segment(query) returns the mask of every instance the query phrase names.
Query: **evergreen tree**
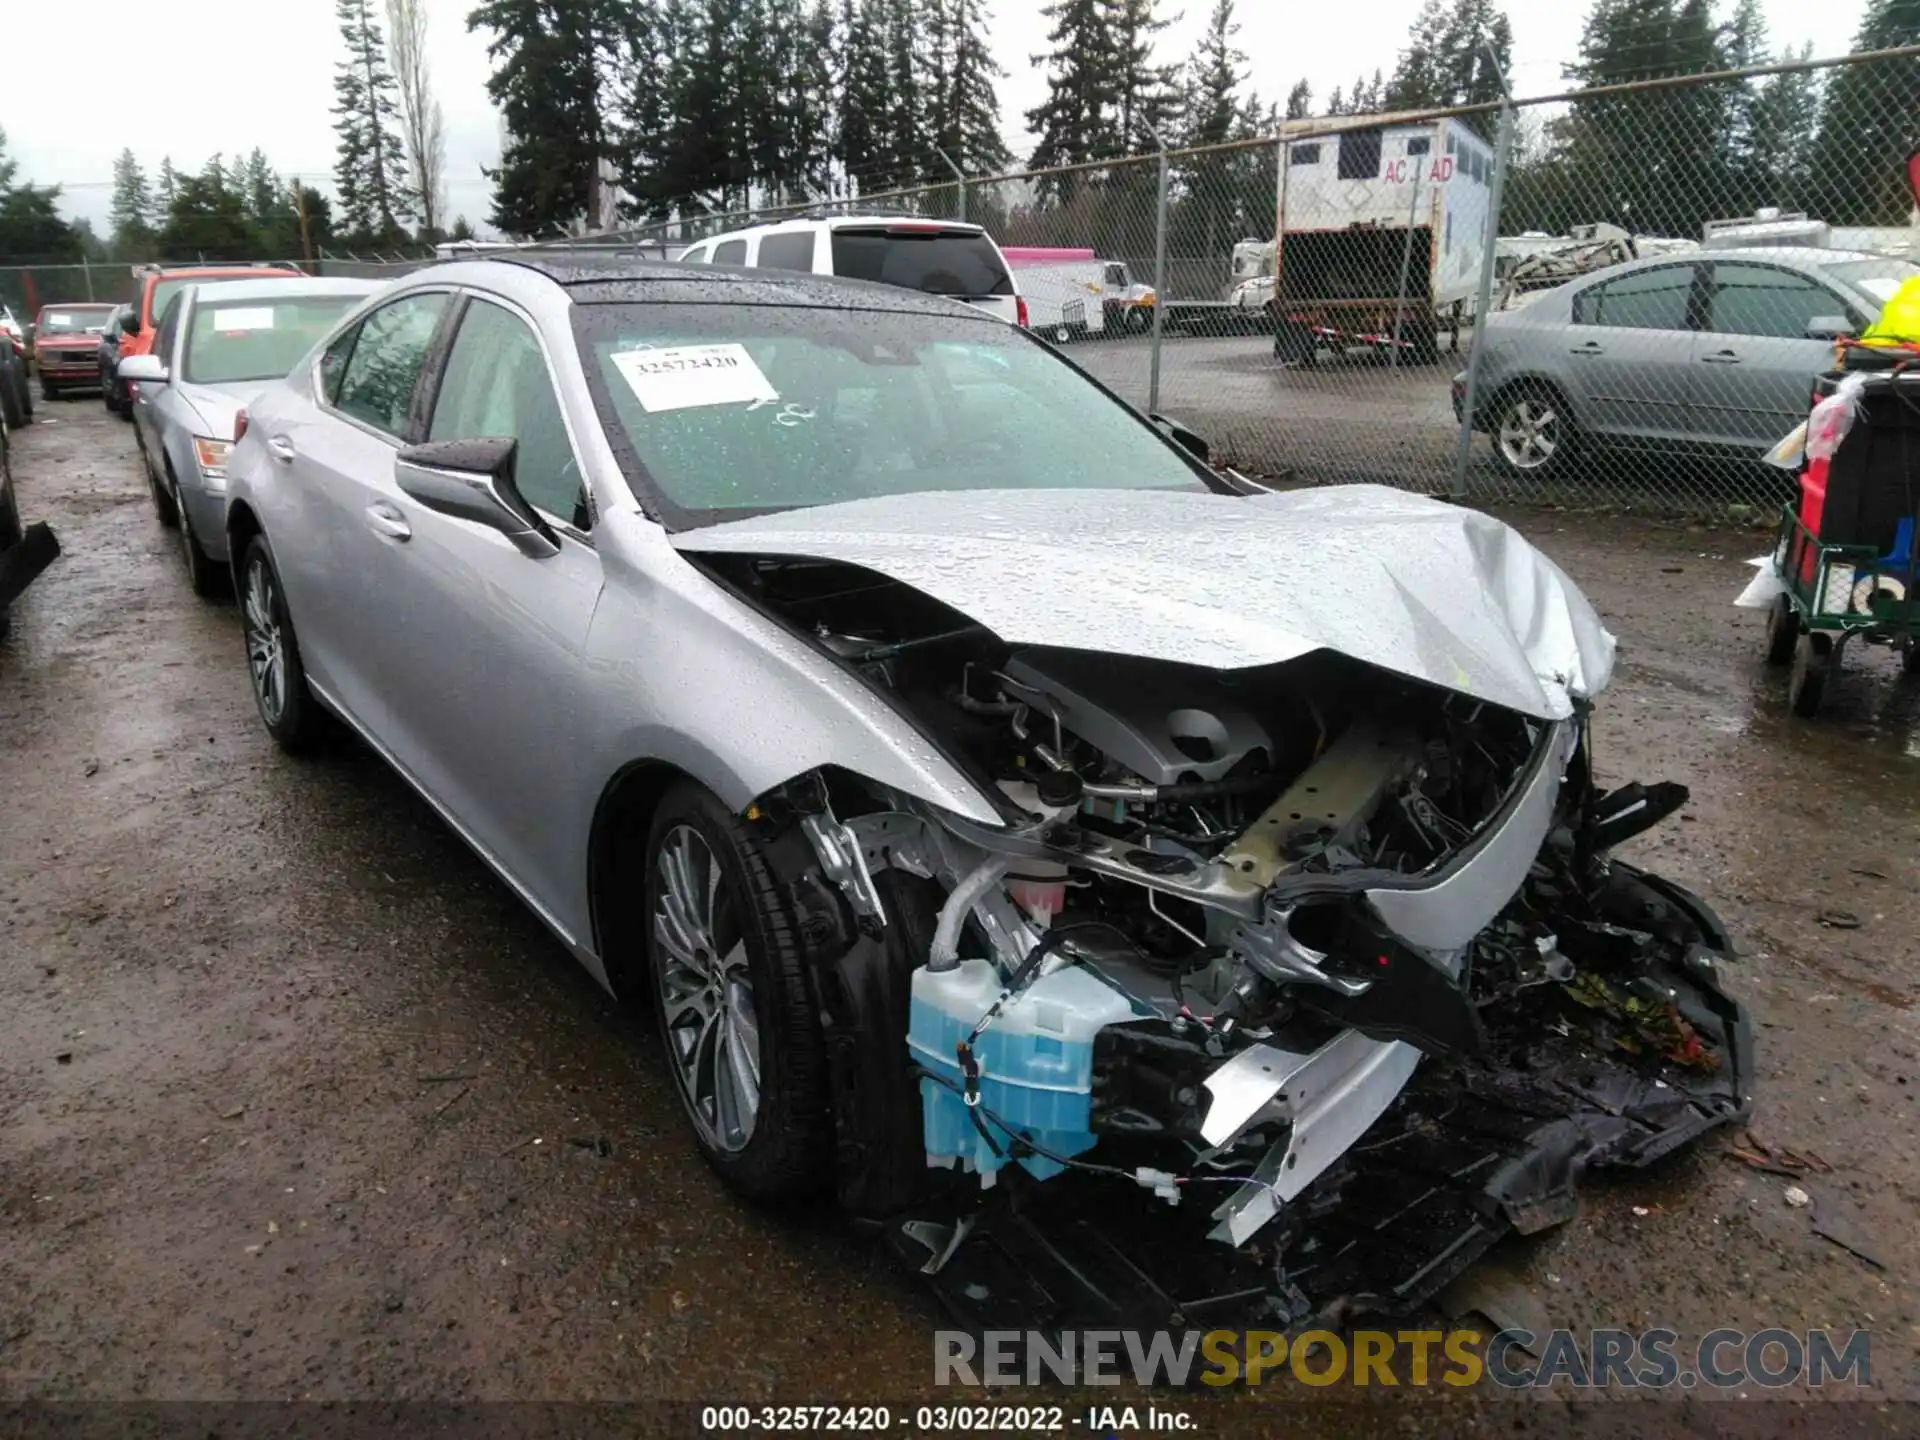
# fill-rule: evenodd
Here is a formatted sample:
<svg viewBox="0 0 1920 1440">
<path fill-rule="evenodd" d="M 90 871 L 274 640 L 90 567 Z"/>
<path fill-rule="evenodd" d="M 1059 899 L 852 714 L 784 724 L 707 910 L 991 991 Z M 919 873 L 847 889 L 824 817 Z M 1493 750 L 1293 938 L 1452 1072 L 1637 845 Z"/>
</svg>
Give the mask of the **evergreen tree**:
<svg viewBox="0 0 1920 1440">
<path fill-rule="evenodd" d="M 1106 0 L 1110 8 L 1115 68 L 1116 130 L 1122 152 L 1156 149 L 1155 134 L 1165 136 L 1177 111 L 1177 67 L 1155 64 L 1155 37 L 1173 22 L 1157 16 L 1157 0 Z"/>
<path fill-rule="evenodd" d="M 552 236 L 586 219 L 597 193 L 599 157 L 612 153 L 603 116 L 602 72 L 615 64 L 623 26 L 612 0 L 483 0 L 468 16 L 468 29 L 492 32 L 487 52 L 496 65 L 486 88 L 502 113 L 506 133 L 500 165 L 488 174 L 494 183 L 492 221 L 501 231 L 521 237 Z"/>
<path fill-rule="evenodd" d="M 1029 126 L 1040 137 L 1028 162 L 1035 170 L 1116 156 L 1124 149 L 1116 118 L 1119 102 L 1118 45 L 1107 0 L 1054 0 L 1040 12 L 1054 24 L 1047 38 L 1052 49 L 1045 55 L 1032 57 L 1032 64 L 1047 66 L 1049 97 L 1025 115 Z M 1038 185 L 1043 194 L 1069 197 L 1078 191 L 1080 174 L 1043 177 Z"/>
<path fill-rule="evenodd" d="M 999 130 L 999 104 L 994 81 L 1006 73 L 994 58 L 986 34 L 989 19 L 984 0 L 935 0 L 941 20 L 944 60 L 928 127 L 935 142 L 969 176 L 1005 170 L 1013 158 Z"/>
<path fill-rule="evenodd" d="M 129 148 L 124 148 L 113 164 L 113 190 L 109 210 L 109 224 L 114 244 L 130 258 L 138 258 L 134 253 L 150 246 L 153 236 L 154 201 L 145 173 Z"/>
<path fill-rule="evenodd" d="M 1285 118 L 1291 120 L 1305 119 L 1312 116 L 1313 90 L 1310 82 L 1303 77 L 1294 86 L 1288 95 L 1285 106 Z"/>
<path fill-rule="evenodd" d="M 885 173 L 877 177 L 878 188 L 898 188 L 935 175 L 944 168 L 931 151 L 931 142 L 923 122 L 931 97 L 923 94 L 922 82 L 928 68 L 919 41 L 916 0 L 877 0 L 882 15 L 887 83 L 886 132 L 890 140 Z"/>
<path fill-rule="evenodd" d="M 1835 70 L 1827 86 L 1813 158 L 1814 197 L 1821 219 L 1840 224 L 1898 225 L 1905 222 L 1914 204 L 1905 176 L 1905 158 L 1917 141 L 1916 117 L 1920 117 L 1920 58 L 1854 63 Z M 1853 49 L 1856 53 L 1920 44 L 1920 0 L 1869 0 Z"/>
<path fill-rule="evenodd" d="M 658 221 L 670 218 L 673 196 L 663 177 L 671 121 L 674 67 L 679 61 L 673 26 L 680 18 L 677 6 L 671 16 L 660 0 L 629 0 L 617 17 L 617 28 L 609 38 L 614 57 L 605 88 L 608 108 L 607 138 L 621 189 L 630 196 L 639 216 Z"/>
<path fill-rule="evenodd" d="M 1381 99 L 1387 110 L 1445 108 L 1494 103 L 1504 98 L 1500 75 L 1511 66 L 1512 30 L 1508 17 L 1489 0 L 1426 0 L 1410 32 L 1409 42 Z M 1476 128 L 1492 133 L 1483 120 L 1475 120 Z"/>
<path fill-rule="evenodd" d="M 336 0 L 336 12 L 346 55 L 336 66 L 334 115 L 337 144 L 335 181 L 340 200 L 341 218 L 355 242 L 389 246 L 405 239 L 399 220 L 408 213 L 405 152 L 397 132 L 398 111 L 397 86 L 387 63 L 382 31 L 371 0 Z"/>
<path fill-rule="evenodd" d="M 1181 144 L 1187 147 L 1216 146 L 1238 137 L 1246 117 L 1238 94 L 1248 57 L 1234 42 L 1240 28 L 1234 17 L 1234 0 L 1215 0 L 1206 28 L 1186 66 Z M 1241 218 L 1248 160 L 1266 168 L 1254 151 L 1213 151 L 1191 157 L 1184 169 L 1178 219 L 1183 237 L 1202 254 L 1215 254 L 1247 227 Z"/>
<path fill-rule="evenodd" d="M 86 253 L 80 232 L 61 218 L 57 209 L 59 186 L 44 187 L 18 182 L 18 162 L 8 154 L 5 130 L 0 128 L 0 253 L 13 259 L 58 262 L 79 261 Z"/>
<path fill-rule="evenodd" d="M 155 209 L 151 222 L 162 225 L 170 212 L 173 201 L 177 193 L 178 177 L 169 156 L 163 155 L 155 191 Z"/>
<path fill-rule="evenodd" d="M 839 102 L 835 156 L 844 173 L 848 196 L 886 187 L 875 179 L 886 174 L 892 163 L 891 143 L 886 128 L 893 108 L 885 33 L 875 0 L 842 0 Z"/>
<path fill-rule="evenodd" d="M 1821 114 L 1820 71 L 1803 70 L 1783 72 L 1766 78 L 1759 87 L 1751 113 L 1751 163 L 1754 174 L 1763 178 L 1764 186 L 1755 186 L 1755 205 L 1776 205 L 1786 209 L 1803 209 L 1819 203 L 1813 191 L 1813 168 Z M 1784 52 L 1777 58 L 1784 64 L 1809 61 L 1813 52 L 1810 41 L 1798 52 Z"/>
<path fill-rule="evenodd" d="M 162 253 L 173 259 L 242 260 L 257 258 L 260 246 L 258 234 L 248 217 L 241 193 L 229 183 L 226 170 L 216 153 L 197 175 L 179 175 L 165 224 L 158 238 Z"/>
</svg>

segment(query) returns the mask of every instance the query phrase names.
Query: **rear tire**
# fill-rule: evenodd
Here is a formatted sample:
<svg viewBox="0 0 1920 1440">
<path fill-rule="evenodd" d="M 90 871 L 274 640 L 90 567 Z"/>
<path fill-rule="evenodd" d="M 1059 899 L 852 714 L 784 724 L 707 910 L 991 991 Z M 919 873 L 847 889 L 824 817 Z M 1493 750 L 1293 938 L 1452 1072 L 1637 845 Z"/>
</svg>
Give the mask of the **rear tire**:
<svg viewBox="0 0 1920 1440">
<path fill-rule="evenodd" d="M 328 719 L 308 688 L 297 640 L 272 555 L 264 535 L 255 535 L 248 547 L 241 571 L 242 629 L 250 679 L 262 723 L 280 748 L 288 754 L 309 754 L 324 736 Z"/>
<path fill-rule="evenodd" d="M 57 387 L 43 380 L 40 387 L 43 400 L 53 403 L 58 397 L 60 392 Z"/>
<path fill-rule="evenodd" d="M 1803 717 L 1813 717 L 1819 713 L 1823 705 L 1830 676 L 1833 653 L 1831 637 L 1822 633 L 1809 631 L 1798 636 L 1794 651 L 1788 689 L 1789 706 L 1794 714 Z"/>
<path fill-rule="evenodd" d="M 792 914 L 753 834 L 708 791 L 687 782 L 668 792 L 651 821 L 643 888 L 648 917 L 644 957 L 662 1045 L 677 1094 L 705 1159 L 734 1189 L 756 1200 L 791 1198 L 820 1191 L 830 1175 L 834 1146 L 824 1044 Z"/>
<path fill-rule="evenodd" d="M 1799 623 L 1788 596 L 1782 595 L 1777 597 L 1769 611 L 1765 658 L 1766 664 L 1771 667 L 1783 667 L 1792 662 L 1799 633 Z"/>
</svg>

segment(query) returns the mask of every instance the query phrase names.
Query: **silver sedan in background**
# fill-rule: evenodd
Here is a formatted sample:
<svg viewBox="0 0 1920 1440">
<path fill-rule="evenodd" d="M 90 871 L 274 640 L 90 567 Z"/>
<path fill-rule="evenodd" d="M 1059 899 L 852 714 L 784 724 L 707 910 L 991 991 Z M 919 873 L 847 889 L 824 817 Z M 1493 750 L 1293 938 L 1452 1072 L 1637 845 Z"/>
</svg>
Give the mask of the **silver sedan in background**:
<svg viewBox="0 0 1920 1440">
<path fill-rule="evenodd" d="M 1740 248 L 1661 257 L 1609 268 L 1490 316 L 1476 344 L 1485 344 L 1476 409 L 1502 469 L 1517 477 L 1550 478 L 1564 473 L 1581 449 L 1597 445 L 1757 458 L 1807 417 L 1814 375 L 1833 367 L 1833 340 L 1862 333 L 1904 281 L 1920 273 L 1920 265 L 1857 252 L 1803 248 Z M 1464 410 L 1465 374 L 1453 381 L 1456 416 Z"/>
<path fill-rule="evenodd" d="M 383 288 L 383 282 L 353 279 L 281 278 L 203 283 L 186 288 L 171 300 L 159 323 L 153 353 L 120 361 L 117 374 L 134 385 L 133 417 L 155 509 L 163 525 L 177 528 L 191 583 L 197 594 L 210 597 L 224 589 L 226 457 L 238 435 L 237 422 L 245 407 L 264 385 L 283 378 L 321 336 L 365 297 Z"/>
</svg>

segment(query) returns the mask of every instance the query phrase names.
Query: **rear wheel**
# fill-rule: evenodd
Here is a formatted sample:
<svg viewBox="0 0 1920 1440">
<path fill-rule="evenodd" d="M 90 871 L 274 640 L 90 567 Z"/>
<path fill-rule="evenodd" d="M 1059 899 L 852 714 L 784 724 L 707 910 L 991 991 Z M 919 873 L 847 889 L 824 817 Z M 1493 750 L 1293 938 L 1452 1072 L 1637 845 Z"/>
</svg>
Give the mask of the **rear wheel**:
<svg viewBox="0 0 1920 1440">
<path fill-rule="evenodd" d="M 272 556 L 264 535 L 255 535 L 247 549 L 242 568 L 242 627 L 249 673 L 258 711 L 266 729 L 283 751 L 295 754 L 309 752 L 324 734 L 326 718 L 307 686 L 299 648 Z"/>
<path fill-rule="evenodd" d="M 1796 643 L 1799 635 L 1799 625 L 1789 597 L 1783 594 L 1777 597 L 1769 611 L 1765 658 L 1767 665 L 1775 667 L 1787 666 L 1793 660 Z"/>
<path fill-rule="evenodd" d="M 1506 473 L 1516 478 L 1549 479 L 1565 473 L 1578 441 L 1574 424 L 1562 397 L 1548 386 L 1530 384 L 1513 387 L 1495 404 L 1491 434 L 1496 455 Z"/>
<path fill-rule="evenodd" d="M 1794 650 L 1788 688 L 1789 705 L 1794 714 L 1805 717 L 1817 715 L 1822 707 L 1830 677 L 1834 650 L 1831 636 L 1810 630 L 1799 635 Z"/>
<path fill-rule="evenodd" d="M 43 379 L 40 386 L 43 399 L 49 402 L 56 400 L 59 394 L 58 387 Z"/>
<path fill-rule="evenodd" d="M 753 835 L 712 794 L 690 783 L 677 787 L 662 800 L 650 830 L 644 886 L 648 918 L 646 957 L 659 1031 L 677 1093 L 705 1158 L 734 1188 L 758 1200 L 792 1196 L 818 1189 L 828 1173 L 833 1149 L 824 1049 L 792 916 Z"/>
</svg>

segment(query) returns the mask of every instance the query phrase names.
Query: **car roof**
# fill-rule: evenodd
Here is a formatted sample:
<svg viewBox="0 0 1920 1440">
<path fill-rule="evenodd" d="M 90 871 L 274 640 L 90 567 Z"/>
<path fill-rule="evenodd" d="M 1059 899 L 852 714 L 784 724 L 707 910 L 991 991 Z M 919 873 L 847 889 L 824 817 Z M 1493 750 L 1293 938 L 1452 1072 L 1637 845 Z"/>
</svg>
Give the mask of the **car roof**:
<svg viewBox="0 0 1920 1440">
<path fill-rule="evenodd" d="M 91 300 L 74 300 L 61 302 L 49 302 L 42 305 L 39 312 L 43 314 L 51 310 L 98 309 L 112 309 L 116 302 Z"/>
<path fill-rule="evenodd" d="M 273 278 L 218 279 L 209 284 L 195 283 L 191 292 L 197 296 L 204 290 L 216 292 L 222 302 L 241 300 L 283 298 L 303 295 L 359 297 L 372 294 L 384 288 L 388 281 L 343 277 L 286 276 Z"/>
<path fill-rule="evenodd" d="M 689 246 L 715 241 L 797 228 L 831 229 L 900 226 L 947 229 L 985 234 L 984 226 L 970 222 L 900 214 L 830 215 L 828 216 L 797 216 L 721 232 L 694 242 L 689 242 Z"/>
<path fill-rule="evenodd" d="M 299 277 L 303 273 L 291 267 L 271 267 L 241 264 L 225 265 L 211 264 L 158 269 L 147 272 L 144 279 L 150 282 L 188 280 L 239 275 L 265 277 Z"/>
<path fill-rule="evenodd" d="M 421 269 L 407 276 L 410 282 L 432 273 L 456 284 L 467 278 L 482 284 L 489 267 L 509 266 L 535 271 L 567 289 L 577 302 L 662 302 L 780 306 L 904 312 L 973 317 L 994 325 L 1004 322 L 961 301 L 877 282 L 788 271 L 741 269 L 648 260 L 629 254 L 525 250 L 494 253 Z"/>
</svg>

